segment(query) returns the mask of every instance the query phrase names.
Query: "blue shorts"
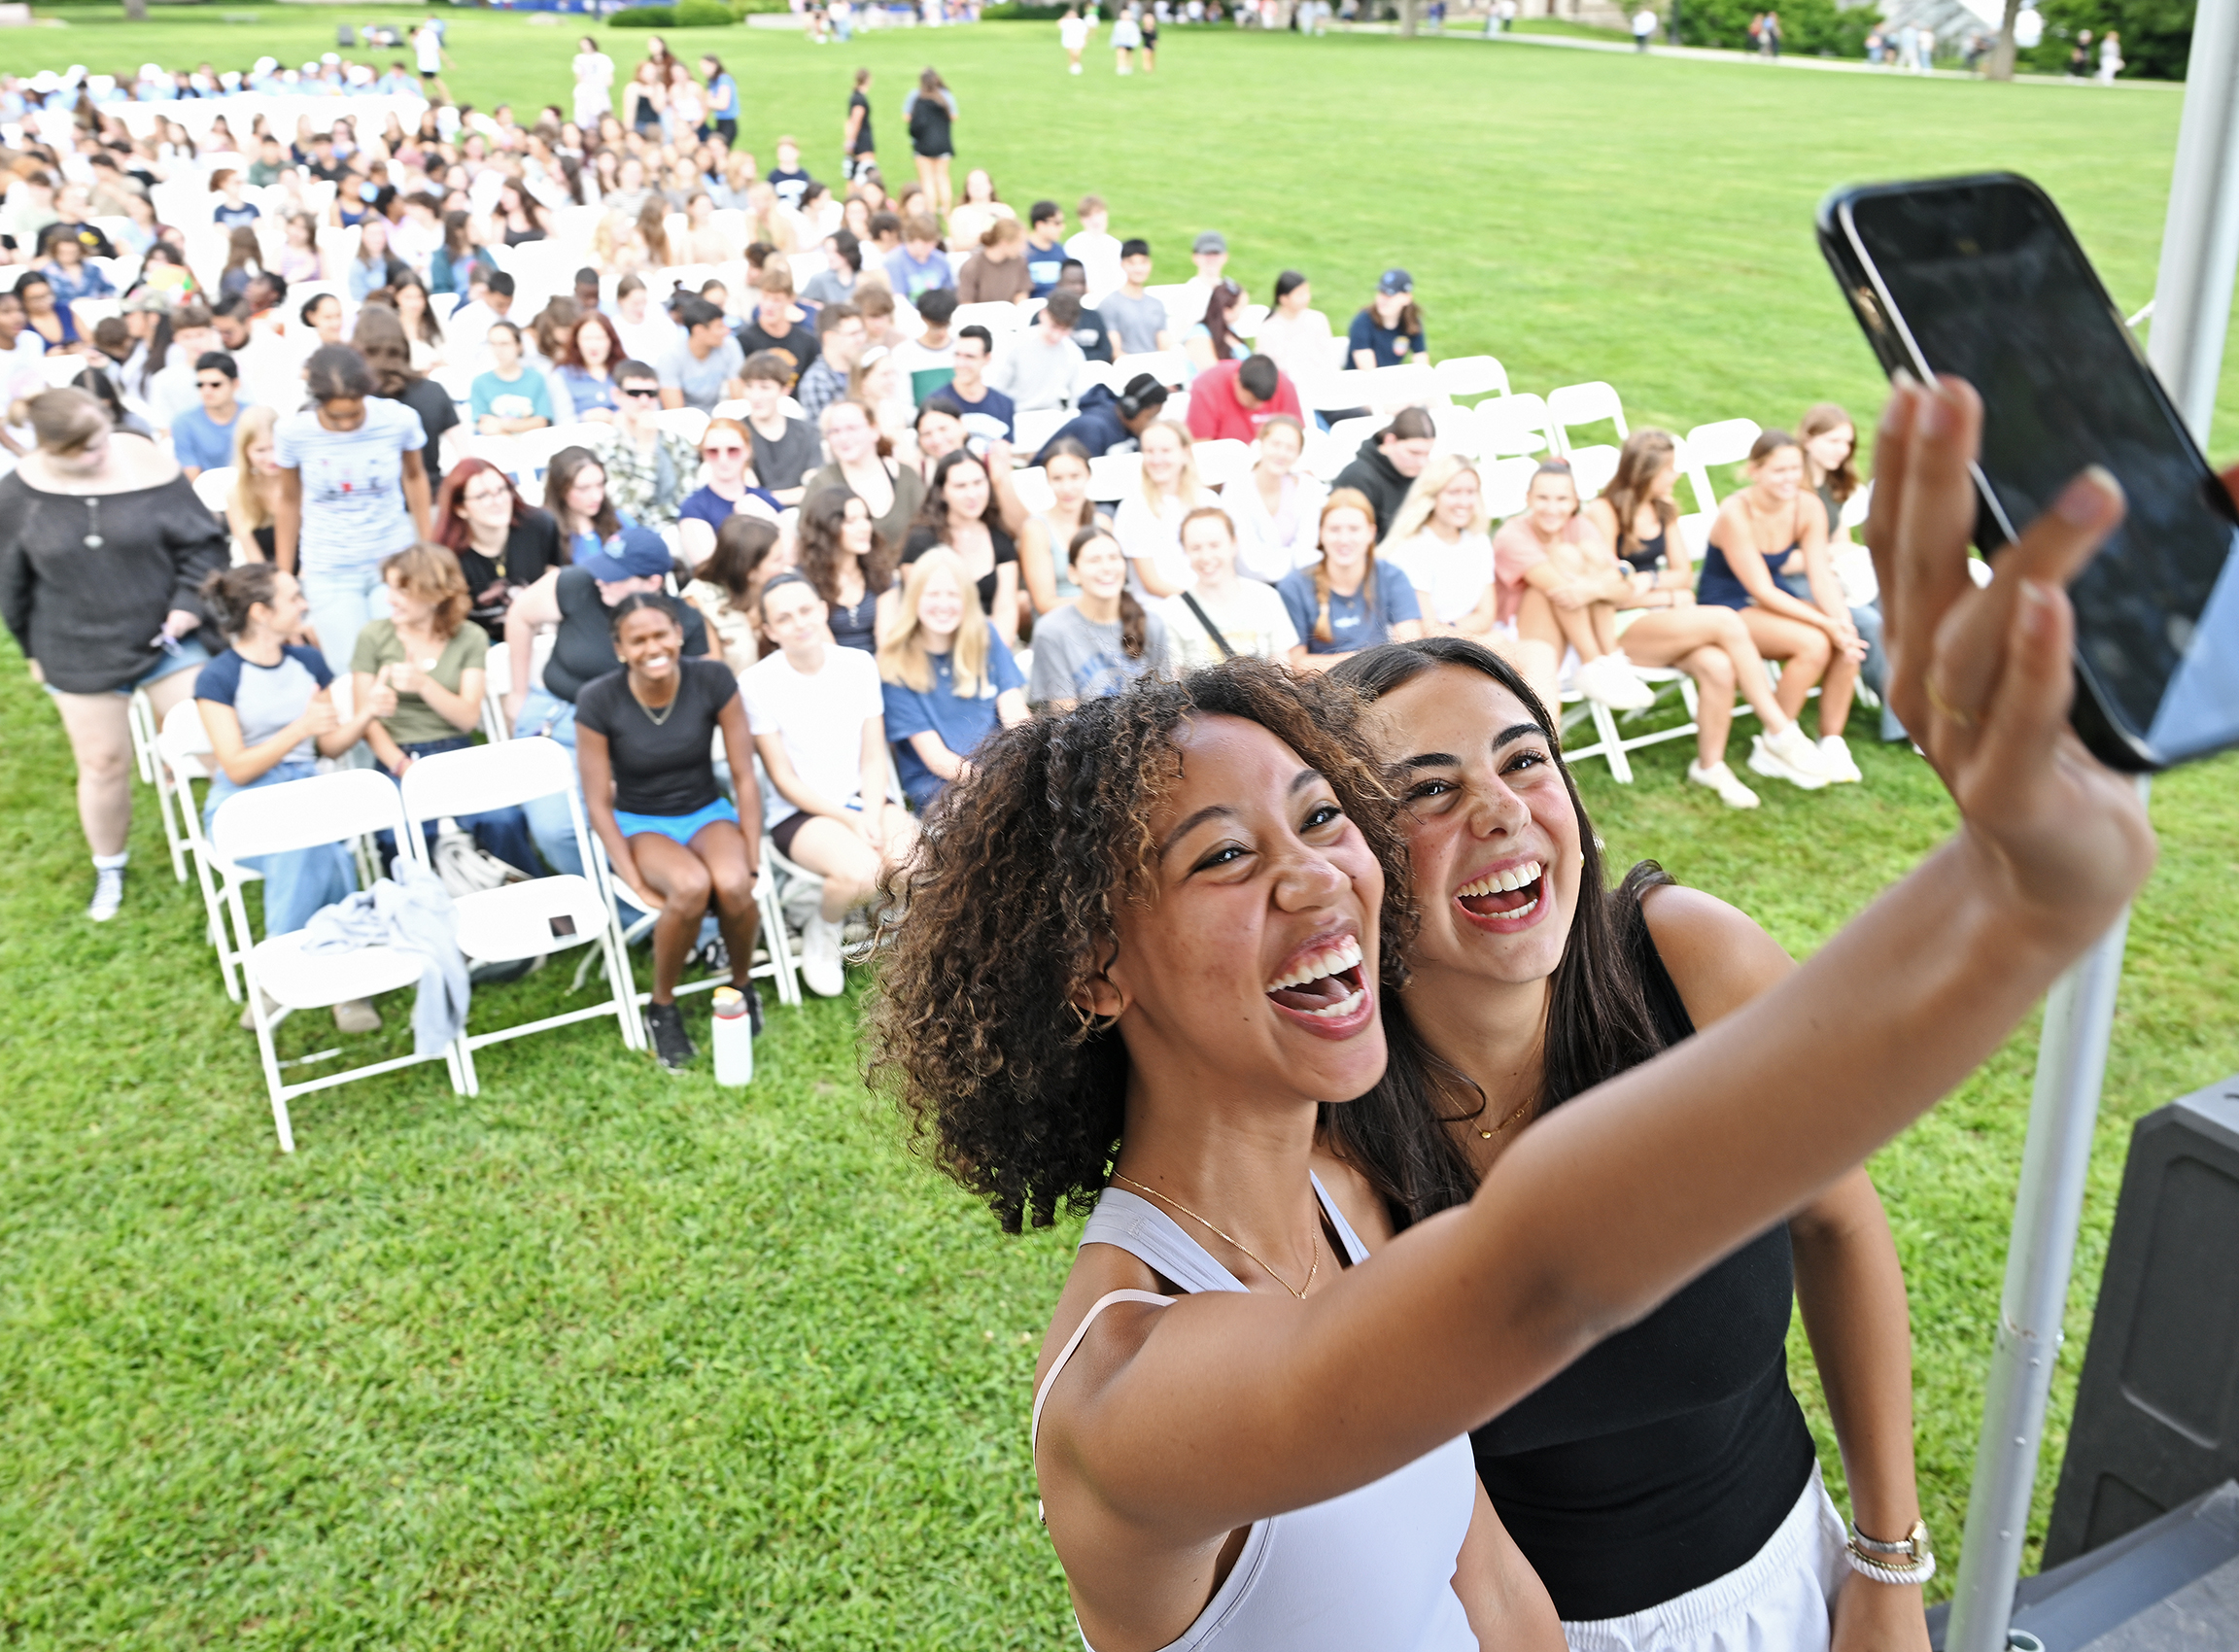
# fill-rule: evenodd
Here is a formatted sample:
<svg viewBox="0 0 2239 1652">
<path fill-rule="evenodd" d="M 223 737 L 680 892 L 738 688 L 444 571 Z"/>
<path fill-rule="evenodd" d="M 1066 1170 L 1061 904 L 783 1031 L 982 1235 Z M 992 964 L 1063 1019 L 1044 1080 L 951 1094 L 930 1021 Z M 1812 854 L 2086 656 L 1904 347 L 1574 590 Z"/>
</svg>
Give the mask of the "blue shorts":
<svg viewBox="0 0 2239 1652">
<path fill-rule="evenodd" d="M 129 698 L 133 693 L 166 677 L 189 670 L 198 671 L 213 658 L 197 637 L 190 635 L 180 641 L 176 651 L 160 651 L 147 671 L 135 679 L 112 691 L 121 697 Z M 58 695 L 63 692 L 47 683 L 49 695 Z"/>
<path fill-rule="evenodd" d="M 739 817 L 735 807 L 729 799 L 718 797 L 714 802 L 687 815 L 675 816 L 658 816 L 615 810 L 615 819 L 625 839 L 644 834 L 660 835 L 687 847 L 697 832 L 710 824 L 721 821 L 737 824 Z"/>
</svg>

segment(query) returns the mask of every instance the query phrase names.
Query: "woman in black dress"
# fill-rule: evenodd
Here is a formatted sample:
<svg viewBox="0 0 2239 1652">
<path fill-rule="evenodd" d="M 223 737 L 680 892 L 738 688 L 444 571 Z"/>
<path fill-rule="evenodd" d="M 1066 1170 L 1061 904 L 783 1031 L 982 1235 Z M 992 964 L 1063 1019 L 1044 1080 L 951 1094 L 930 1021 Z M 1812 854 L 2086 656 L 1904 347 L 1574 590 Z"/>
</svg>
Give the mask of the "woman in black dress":
<svg viewBox="0 0 2239 1652">
<path fill-rule="evenodd" d="M 908 123 L 920 185 L 941 218 L 946 221 L 953 202 L 950 169 L 954 150 L 952 129 L 957 114 L 955 100 L 937 72 L 929 66 L 921 74 L 917 88 L 907 105 Z"/>
<path fill-rule="evenodd" d="M 1846 1646 L 1926 1649 L 1919 1584 L 1852 1574 L 1843 1524 L 1821 1486 L 1811 1435 L 1786 1379 L 1785 1339 L 1794 1297 L 1818 1359 L 1861 1538 L 1903 1544 L 1917 1532 L 1906 1286 L 1878 1198 L 1860 1167 L 1474 1433 L 1478 1470 L 1497 1512 L 1548 1589 L 1575 1645 L 1774 1645 L 1823 1652 L 1839 1613 Z M 1562 763 L 1546 711 L 1508 664 L 1467 639 L 1441 637 L 1365 651 L 1337 671 L 1376 704 L 1371 723 L 1403 805 L 1421 929 L 1409 956 L 1410 982 L 1385 1004 L 1391 1061 L 1376 1090 L 1353 1107 L 1325 1109 L 1327 1145 L 1369 1176 L 1405 1222 L 1466 1202 L 1501 1153 L 1544 1114 L 1740 1009 L 1791 972 L 1788 956 L 1748 916 L 1643 863 L 1605 893 L 1597 839 Z"/>
<path fill-rule="evenodd" d="M 0 484 L 0 614 L 62 717 L 77 766 L 77 801 L 97 881 L 86 916 L 99 923 L 115 916 L 121 905 L 131 809 L 132 744 L 127 706 L 134 690 L 146 690 L 157 721 L 191 691 L 197 669 L 211 658 L 206 610 L 198 594 L 205 577 L 228 566 L 227 534 L 172 460 L 148 438 L 117 431 L 102 405 L 83 391 L 64 387 L 29 398 L 26 412 L 38 445 Z"/>
</svg>

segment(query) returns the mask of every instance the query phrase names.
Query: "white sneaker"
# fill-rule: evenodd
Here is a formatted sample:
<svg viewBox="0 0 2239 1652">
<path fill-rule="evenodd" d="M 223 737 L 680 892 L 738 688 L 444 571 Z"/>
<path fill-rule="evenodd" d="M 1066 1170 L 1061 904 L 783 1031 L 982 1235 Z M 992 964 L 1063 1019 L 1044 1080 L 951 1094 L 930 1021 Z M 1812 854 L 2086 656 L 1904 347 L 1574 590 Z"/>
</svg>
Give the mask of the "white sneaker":
<svg viewBox="0 0 2239 1652">
<path fill-rule="evenodd" d="M 96 887 L 86 910 L 86 918 L 97 923 L 111 921 L 121 909 L 123 892 L 124 873 L 121 867 L 96 868 Z"/>
<path fill-rule="evenodd" d="M 1804 790 L 1821 790 L 1829 781 L 1818 761 L 1815 746 L 1792 724 L 1777 737 L 1754 736 L 1748 767 L 1754 772 L 1767 776 L 1786 780 Z"/>
<path fill-rule="evenodd" d="M 1861 783 L 1864 775 L 1856 764 L 1843 737 L 1837 735 L 1823 736 L 1816 746 L 1819 763 L 1831 783 Z"/>
<path fill-rule="evenodd" d="M 1574 680 L 1581 694 L 1614 710 L 1631 711 L 1645 709 L 1654 704 L 1655 693 L 1629 670 L 1622 658 L 1606 655 L 1593 661 L 1581 663 L 1574 675 Z"/>
<path fill-rule="evenodd" d="M 1758 795 L 1738 779 L 1726 762 L 1722 761 L 1705 770 L 1697 762 L 1690 762 L 1685 776 L 1687 782 L 1704 786 L 1713 791 L 1728 807 L 1738 809 L 1755 809 L 1761 805 Z"/>
<path fill-rule="evenodd" d="M 803 979 L 810 991 L 824 997 L 840 996 L 844 990 L 844 970 L 842 952 L 842 924 L 822 918 L 820 914 L 810 918 L 805 926 L 801 963 Z"/>
</svg>

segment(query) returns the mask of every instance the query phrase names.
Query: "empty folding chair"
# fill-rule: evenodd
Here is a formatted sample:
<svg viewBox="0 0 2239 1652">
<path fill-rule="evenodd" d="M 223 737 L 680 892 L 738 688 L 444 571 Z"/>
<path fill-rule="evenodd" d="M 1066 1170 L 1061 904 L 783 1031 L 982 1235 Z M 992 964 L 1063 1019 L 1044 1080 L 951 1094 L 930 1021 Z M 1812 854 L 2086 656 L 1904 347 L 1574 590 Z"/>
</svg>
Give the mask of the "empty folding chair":
<svg viewBox="0 0 2239 1652">
<path fill-rule="evenodd" d="M 1682 443 L 1685 472 L 1695 496 L 1698 512 L 1714 513 L 1719 502 L 1708 474 L 1712 466 L 1740 464 L 1745 461 L 1762 429 L 1750 419 L 1732 419 L 1695 427 L 1686 433 Z"/>
<path fill-rule="evenodd" d="M 1193 369 L 1187 355 L 1178 350 L 1160 353 L 1147 353 L 1129 356 L 1123 365 L 1127 380 L 1145 372 L 1154 377 L 1158 383 L 1170 389 L 1186 385 L 1193 375 Z"/>
<path fill-rule="evenodd" d="M 432 866 L 423 825 L 431 821 L 495 811 L 557 793 L 566 794 L 578 852 L 590 876 L 555 875 L 455 897 L 459 948 L 470 963 L 511 963 L 596 943 L 604 954 L 609 989 L 605 1001 L 494 1031 L 464 1035 L 459 1041 L 460 1064 L 466 1094 L 479 1093 L 472 1054 L 474 1048 L 612 1014 L 626 1048 L 639 1049 L 644 1041 L 630 989 L 622 931 L 612 903 L 600 883 L 576 783 L 575 762 L 566 747 L 546 737 L 532 738 L 427 756 L 408 767 L 401 781 L 407 843 L 421 864 Z"/>
<path fill-rule="evenodd" d="M 1022 330 L 1029 319 L 1020 305 L 1006 301 L 984 301 L 958 305 L 951 322 L 951 335 L 962 327 L 976 325 L 986 327 L 1000 339 L 1002 335 Z"/>
<path fill-rule="evenodd" d="M 288 1103 L 292 1097 L 437 1058 L 413 1054 L 365 1064 L 293 1084 L 283 1083 L 266 998 L 288 1011 L 321 1009 L 411 986 L 420 981 L 428 961 L 419 953 L 378 944 L 345 952 L 311 952 L 304 947 L 308 931 L 293 931 L 256 942 L 243 900 L 241 879 L 228 878 L 225 894 L 281 1151 L 293 1153 L 293 1140 Z M 385 830 L 403 843 L 407 826 L 396 783 L 376 770 L 347 770 L 235 793 L 219 806 L 209 838 L 214 854 L 224 863 L 348 842 Z M 456 1090 L 465 1091 L 457 1046 L 447 1044 L 441 1051 Z"/>
<path fill-rule="evenodd" d="M 1511 394 L 1509 379 L 1501 362 L 1495 357 L 1484 355 L 1449 358 L 1435 362 L 1432 371 L 1436 389 L 1450 399 L 1459 400 L 1464 397 L 1496 394 L 1504 397 Z"/>
<path fill-rule="evenodd" d="M 1546 403 L 1551 420 L 1550 431 L 1563 451 L 1569 452 L 1573 446 L 1568 433 L 1571 429 L 1606 422 L 1613 424 L 1621 443 L 1630 433 L 1616 390 L 1603 381 L 1591 382 L 1562 387 L 1548 393 Z"/>
<path fill-rule="evenodd" d="M 1434 426 L 1434 454 L 1454 453 L 1472 459 L 1478 457 L 1482 435 L 1481 426 L 1472 409 L 1441 402 L 1428 409 Z"/>
<path fill-rule="evenodd" d="M 1068 409 L 1039 409 L 1016 413 L 1014 420 L 1014 451 L 1030 458 L 1075 415 Z"/>
<path fill-rule="evenodd" d="M 1371 415 L 1341 420 L 1332 425 L 1326 433 L 1331 444 L 1342 450 L 1346 456 L 1346 464 L 1350 462 L 1361 443 L 1374 437 L 1385 429 L 1388 421 L 1381 417 Z"/>
<path fill-rule="evenodd" d="M 1529 393 L 1488 399 L 1477 404 L 1475 411 L 1480 430 L 1480 452 L 1490 459 L 1541 453 L 1554 445 L 1550 437 L 1550 415 L 1545 399 L 1534 394 Z"/>
<path fill-rule="evenodd" d="M 662 430 L 674 432 L 689 442 L 697 444 L 704 435 L 711 417 L 708 412 L 695 407 L 687 406 L 663 410 L 657 417 L 657 422 Z"/>
<path fill-rule="evenodd" d="M 1527 456 L 1495 460 L 1486 465 L 1481 472 L 1486 509 L 1494 521 L 1502 521 L 1519 513 L 1525 508 L 1530 483 L 1540 463 L 1537 459 Z"/>
<path fill-rule="evenodd" d="M 1594 499 L 1615 475 L 1620 457 L 1620 449 L 1610 444 L 1593 444 L 1572 449 L 1567 456 L 1581 500 Z"/>
<path fill-rule="evenodd" d="M 1572 767 L 1596 757 L 1606 762 L 1613 779 L 1622 784 L 1632 784 L 1633 774 L 1628 752 L 1672 740 L 1691 738 L 1697 733 L 1698 698 L 1693 678 L 1671 668 L 1634 667 L 1634 672 L 1660 692 L 1675 685 L 1687 714 L 1683 722 L 1626 737 L 1619 728 L 1620 721 L 1647 715 L 1653 706 L 1638 712 L 1614 713 L 1599 701 L 1583 701 L 1583 697 L 1565 695 L 1566 703 L 1575 698 L 1583 705 L 1598 737 L 1592 743 L 1575 748 L 1565 742 L 1564 755 Z M 1565 717 L 1567 725 L 1576 716 L 1574 709 Z"/>
<path fill-rule="evenodd" d="M 1089 499 L 1099 502 L 1117 502 L 1136 491 L 1141 474 L 1141 457 L 1139 453 L 1098 455 L 1090 460 Z"/>
<path fill-rule="evenodd" d="M 215 513 L 224 515 L 236 474 L 234 467 L 227 465 L 205 469 L 196 476 L 191 485 L 199 500 Z"/>
<path fill-rule="evenodd" d="M 1212 439 L 1193 444 L 1192 456 L 1201 485 L 1208 488 L 1222 489 L 1247 474 L 1255 463 L 1254 450 L 1250 444 L 1236 439 Z"/>
<path fill-rule="evenodd" d="M 143 783 L 154 784 L 156 778 L 156 727 L 152 701 L 143 689 L 134 689 L 127 701 L 127 726 L 137 773 Z M 174 850 L 174 864 L 177 871 L 178 857 Z"/>
<path fill-rule="evenodd" d="M 191 700 L 177 704 L 165 717 L 158 738 L 157 788 L 167 838 L 175 831 L 200 888 L 206 918 L 206 937 L 218 955 L 226 997 L 237 1002 L 242 994 L 237 974 L 239 959 L 228 931 L 222 883 L 226 878 L 256 880 L 260 875 L 247 868 L 219 864 L 204 836 L 192 782 L 211 780 L 215 769 L 212 746 L 197 706 Z"/>
<path fill-rule="evenodd" d="M 1038 515 L 1054 507 L 1054 497 L 1042 467 L 1035 466 L 1015 471 L 1010 479 L 1013 494 L 1027 512 Z"/>
</svg>

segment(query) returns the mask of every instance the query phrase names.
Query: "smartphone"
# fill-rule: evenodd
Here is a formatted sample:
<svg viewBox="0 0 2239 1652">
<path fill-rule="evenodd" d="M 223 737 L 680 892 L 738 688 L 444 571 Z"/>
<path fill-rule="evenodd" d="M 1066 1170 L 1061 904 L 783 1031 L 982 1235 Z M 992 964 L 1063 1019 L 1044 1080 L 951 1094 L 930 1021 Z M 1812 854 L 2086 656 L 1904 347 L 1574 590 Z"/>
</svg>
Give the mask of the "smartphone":
<svg viewBox="0 0 2239 1652">
<path fill-rule="evenodd" d="M 1979 390 L 1985 409 L 1981 452 L 1974 473 L 1980 503 L 1975 543 L 1993 560 L 2087 464 L 2113 471 L 2127 494 L 2128 516 L 2072 587 L 2077 618 L 2075 728 L 2094 755 L 2116 769 L 2149 773 L 2239 744 L 2239 509 L 2208 465 L 2055 205 L 2032 181 L 2011 173 L 1838 189 L 1819 205 L 1818 243 L 1885 371 L 1959 375 Z"/>
</svg>

